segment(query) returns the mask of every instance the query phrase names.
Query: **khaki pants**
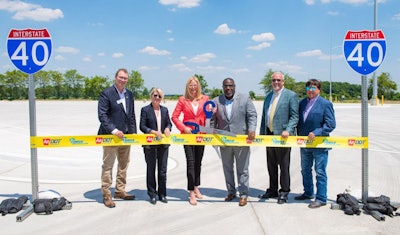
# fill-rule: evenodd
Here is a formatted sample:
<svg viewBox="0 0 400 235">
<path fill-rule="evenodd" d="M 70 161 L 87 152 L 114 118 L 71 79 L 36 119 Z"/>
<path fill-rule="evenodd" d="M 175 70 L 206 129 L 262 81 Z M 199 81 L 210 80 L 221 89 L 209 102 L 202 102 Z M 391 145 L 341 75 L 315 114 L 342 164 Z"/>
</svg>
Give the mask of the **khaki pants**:
<svg viewBox="0 0 400 235">
<path fill-rule="evenodd" d="M 110 190 L 112 183 L 112 172 L 115 160 L 117 158 L 118 163 L 115 192 L 125 192 L 126 178 L 127 169 L 129 164 L 130 158 L 130 146 L 103 146 L 103 161 L 101 178 L 102 182 L 101 189 L 103 196 L 111 196 L 111 192 Z"/>
</svg>

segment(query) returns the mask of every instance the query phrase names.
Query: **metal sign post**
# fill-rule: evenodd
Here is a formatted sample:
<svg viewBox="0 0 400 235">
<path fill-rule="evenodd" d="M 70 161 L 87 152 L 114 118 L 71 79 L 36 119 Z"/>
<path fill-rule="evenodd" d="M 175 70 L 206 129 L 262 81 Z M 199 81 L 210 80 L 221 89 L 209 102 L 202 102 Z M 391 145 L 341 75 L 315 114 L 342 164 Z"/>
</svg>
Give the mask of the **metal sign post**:
<svg viewBox="0 0 400 235">
<path fill-rule="evenodd" d="M 368 78 L 365 76 L 375 71 L 382 63 L 384 59 L 386 51 L 386 43 L 384 35 L 381 30 L 367 31 L 369 30 L 363 30 L 361 31 L 348 31 L 345 36 L 343 47 L 344 57 L 351 68 L 361 75 L 362 93 L 362 135 L 364 137 L 368 137 Z M 362 151 L 362 200 L 365 204 L 368 197 L 368 148 L 364 148 Z"/>
<path fill-rule="evenodd" d="M 20 30 L 16 29 L 11 29 L 8 36 L 7 45 L 8 55 L 14 65 L 20 70 L 28 74 L 29 84 L 29 107 L 30 129 L 30 136 L 32 137 L 37 135 L 36 130 L 36 117 L 35 94 L 35 87 L 33 74 L 42 69 L 47 63 L 50 57 L 52 49 L 52 43 L 50 35 L 47 29 L 24 29 Z M 38 198 L 38 190 L 39 186 L 38 181 L 38 172 L 37 149 L 31 147 L 31 167 L 32 189 L 32 201 Z M 34 211 L 32 206 L 17 216 L 17 221 L 21 221 L 31 214 Z"/>
<path fill-rule="evenodd" d="M 362 91 L 362 99 L 361 103 L 362 107 L 361 106 L 362 130 L 362 137 L 368 137 L 368 88 L 367 84 L 368 79 L 364 74 L 362 77 L 361 75 Z M 365 204 L 368 197 L 368 148 L 363 148 L 362 151 L 362 200 Z"/>
</svg>

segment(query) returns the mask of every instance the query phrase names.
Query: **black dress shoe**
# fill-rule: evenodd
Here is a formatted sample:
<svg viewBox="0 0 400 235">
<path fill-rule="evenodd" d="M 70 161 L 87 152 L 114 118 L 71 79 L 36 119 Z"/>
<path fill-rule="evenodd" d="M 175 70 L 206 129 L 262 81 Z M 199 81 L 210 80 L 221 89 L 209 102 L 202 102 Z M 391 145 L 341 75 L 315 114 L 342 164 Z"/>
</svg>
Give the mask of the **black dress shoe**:
<svg viewBox="0 0 400 235">
<path fill-rule="evenodd" d="M 283 204 L 287 202 L 287 198 L 279 198 L 277 202 L 279 204 Z"/>
<path fill-rule="evenodd" d="M 262 199 L 274 198 L 278 197 L 278 193 L 276 191 L 275 193 L 270 191 L 268 191 L 264 194 L 262 194 L 258 196 L 261 200 Z"/>
<path fill-rule="evenodd" d="M 293 198 L 296 200 L 308 200 L 314 198 L 311 196 L 307 196 L 303 194 L 300 195 Z"/>
<path fill-rule="evenodd" d="M 236 195 L 234 194 L 228 194 L 225 198 L 224 200 L 227 202 L 232 201 L 235 197 L 236 199 Z"/>
<path fill-rule="evenodd" d="M 164 196 L 159 196 L 159 200 L 164 203 L 168 203 L 168 201 L 166 197 Z"/>
<path fill-rule="evenodd" d="M 308 207 L 313 209 L 314 208 L 318 208 L 322 206 L 325 206 L 326 204 L 326 203 L 318 201 L 314 201 L 310 203 Z"/>
<path fill-rule="evenodd" d="M 155 197 L 151 197 L 149 200 L 150 203 L 154 205 L 156 204 L 156 198 Z"/>
<path fill-rule="evenodd" d="M 280 192 L 279 195 L 277 203 L 279 204 L 283 204 L 287 202 L 288 197 L 288 193 L 290 192 Z"/>
</svg>

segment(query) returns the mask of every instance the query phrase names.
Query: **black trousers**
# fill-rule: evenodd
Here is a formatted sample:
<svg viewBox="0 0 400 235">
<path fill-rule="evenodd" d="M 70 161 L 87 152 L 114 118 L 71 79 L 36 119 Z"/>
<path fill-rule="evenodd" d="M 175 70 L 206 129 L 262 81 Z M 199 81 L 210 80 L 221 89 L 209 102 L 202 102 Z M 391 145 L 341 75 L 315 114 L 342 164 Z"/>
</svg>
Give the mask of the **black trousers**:
<svg viewBox="0 0 400 235">
<path fill-rule="evenodd" d="M 147 192 L 150 197 L 156 197 L 156 195 L 161 196 L 166 196 L 167 168 L 167 164 L 169 152 L 169 145 L 157 145 L 155 146 L 145 146 L 144 149 L 145 158 L 147 165 L 146 181 L 147 185 Z M 158 188 L 157 190 L 156 175 L 155 177 L 156 167 L 157 169 L 157 174 Z"/>
<path fill-rule="evenodd" d="M 187 190 L 194 190 L 194 187 L 200 185 L 200 179 L 202 160 L 205 146 L 203 145 L 198 146 L 196 145 L 184 145 L 184 149 L 186 157 L 187 167 Z"/>
<path fill-rule="evenodd" d="M 283 147 L 266 147 L 267 159 L 267 165 L 269 176 L 269 189 L 273 192 L 280 192 L 290 192 L 290 158 L 291 148 Z M 267 130 L 267 135 L 272 135 L 273 133 Z M 281 188 L 279 190 L 278 179 L 279 178 Z M 279 175 L 279 169 L 280 171 L 280 178 Z"/>
</svg>

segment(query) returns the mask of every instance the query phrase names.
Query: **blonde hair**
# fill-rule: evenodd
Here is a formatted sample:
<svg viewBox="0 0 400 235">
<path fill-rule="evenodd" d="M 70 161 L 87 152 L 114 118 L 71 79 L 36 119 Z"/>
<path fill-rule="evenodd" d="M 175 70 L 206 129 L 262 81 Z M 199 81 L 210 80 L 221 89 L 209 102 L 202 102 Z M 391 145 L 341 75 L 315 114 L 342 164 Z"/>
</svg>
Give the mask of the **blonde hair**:
<svg viewBox="0 0 400 235">
<path fill-rule="evenodd" d="M 202 89 L 199 81 L 197 77 L 193 76 L 189 78 L 186 84 L 185 93 L 184 95 L 185 99 L 189 99 L 191 98 L 190 93 L 190 86 L 189 86 L 192 81 L 194 81 L 196 83 L 197 87 L 197 97 L 194 98 L 197 100 L 198 100 L 202 98 L 202 92 L 201 94 Z"/>
<path fill-rule="evenodd" d="M 157 92 L 161 98 L 162 99 L 164 98 L 164 94 L 162 90 L 162 89 L 155 87 L 150 91 L 150 99 L 151 99 L 154 93 Z"/>
</svg>

